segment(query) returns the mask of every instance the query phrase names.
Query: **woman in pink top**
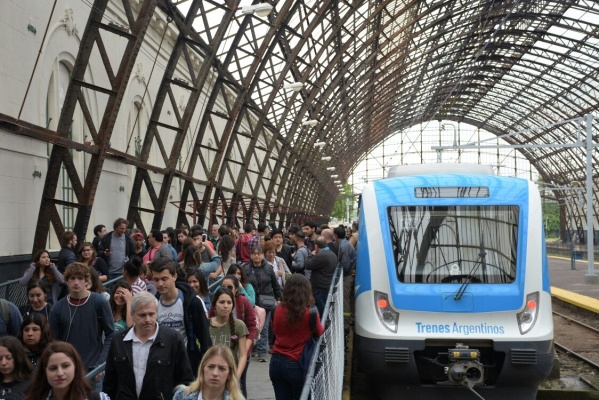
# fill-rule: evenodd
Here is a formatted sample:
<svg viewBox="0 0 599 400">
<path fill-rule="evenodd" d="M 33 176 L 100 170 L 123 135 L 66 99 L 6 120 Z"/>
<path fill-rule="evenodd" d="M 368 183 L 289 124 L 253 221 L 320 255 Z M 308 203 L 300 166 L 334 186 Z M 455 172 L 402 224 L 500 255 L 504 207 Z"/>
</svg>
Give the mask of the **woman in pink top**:
<svg viewBox="0 0 599 400">
<path fill-rule="evenodd" d="M 287 279 L 281 304 L 275 309 L 272 326 L 275 336 L 275 340 L 270 363 L 269 373 L 277 400 L 292 400 L 300 398 L 304 380 L 304 372 L 298 360 L 302 352 L 305 343 L 312 335 L 309 320 L 309 304 L 313 303 L 310 281 L 302 274 L 294 274 Z M 319 317 L 316 313 L 316 335 L 320 336 L 325 332 Z"/>
</svg>

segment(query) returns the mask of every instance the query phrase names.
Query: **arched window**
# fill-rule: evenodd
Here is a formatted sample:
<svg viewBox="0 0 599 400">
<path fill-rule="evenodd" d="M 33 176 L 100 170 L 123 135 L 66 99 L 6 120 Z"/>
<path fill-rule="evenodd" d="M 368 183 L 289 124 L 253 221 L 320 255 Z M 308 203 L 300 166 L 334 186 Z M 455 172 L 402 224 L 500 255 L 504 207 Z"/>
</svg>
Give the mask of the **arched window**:
<svg viewBox="0 0 599 400">
<path fill-rule="evenodd" d="M 58 60 L 54 65 L 48 86 L 48 92 L 46 102 L 46 117 L 47 127 L 52 130 L 57 129 L 62 109 L 70 82 L 71 68 L 67 63 Z M 78 142 L 91 140 L 91 135 L 87 126 L 84 122 L 83 114 L 79 106 L 77 106 L 70 125 L 67 137 L 72 140 Z M 75 195 L 71 179 L 63 164 L 61 171 L 56 194 L 56 199 L 68 202 L 76 202 Z M 60 205 L 58 209 L 65 230 L 73 229 L 76 216 L 76 209 L 70 206 Z M 77 171 L 82 171 L 82 176 L 78 176 L 81 181 L 85 179 L 86 169 L 87 166 L 85 153 L 75 152 L 69 150 Z M 50 143 L 48 146 L 48 156 L 52 152 Z"/>
</svg>

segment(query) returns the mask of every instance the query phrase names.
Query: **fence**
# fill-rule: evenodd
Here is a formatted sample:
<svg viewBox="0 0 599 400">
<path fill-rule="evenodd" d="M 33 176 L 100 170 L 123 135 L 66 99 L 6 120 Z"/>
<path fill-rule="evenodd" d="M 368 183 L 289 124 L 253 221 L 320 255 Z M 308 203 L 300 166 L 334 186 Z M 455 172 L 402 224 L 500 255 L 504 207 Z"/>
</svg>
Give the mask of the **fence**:
<svg viewBox="0 0 599 400">
<path fill-rule="evenodd" d="M 18 307 L 28 304 L 27 292 L 26 291 L 26 286 L 20 285 L 19 283 L 19 279 L 14 279 L 0 284 L 0 297 L 8 300 L 14 303 Z"/>
<path fill-rule="evenodd" d="M 325 327 L 325 332 L 317 342 L 316 350 L 313 355 L 303 388 L 301 400 L 315 399 L 322 400 L 337 400 L 342 398 L 344 363 L 343 297 L 343 278 L 342 269 L 339 265 L 334 274 L 323 316 L 322 322 Z"/>
</svg>

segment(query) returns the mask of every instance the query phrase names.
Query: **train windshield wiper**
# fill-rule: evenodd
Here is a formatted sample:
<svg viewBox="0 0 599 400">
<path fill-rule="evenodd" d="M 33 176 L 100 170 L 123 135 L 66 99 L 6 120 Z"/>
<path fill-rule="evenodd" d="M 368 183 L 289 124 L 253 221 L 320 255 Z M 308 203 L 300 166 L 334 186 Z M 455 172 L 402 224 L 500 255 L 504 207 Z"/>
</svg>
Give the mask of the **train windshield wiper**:
<svg viewBox="0 0 599 400">
<path fill-rule="evenodd" d="M 480 265 L 486 263 L 486 252 L 484 251 L 484 247 L 481 246 L 481 250 L 478 255 L 479 257 L 475 266 L 471 271 L 466 277 L 464 281 L 456 293 L 454 297 L 454 301 L 459 301 L 463 296 L 467 288 L 472 281 L 477 270 Z"/>
</svg>

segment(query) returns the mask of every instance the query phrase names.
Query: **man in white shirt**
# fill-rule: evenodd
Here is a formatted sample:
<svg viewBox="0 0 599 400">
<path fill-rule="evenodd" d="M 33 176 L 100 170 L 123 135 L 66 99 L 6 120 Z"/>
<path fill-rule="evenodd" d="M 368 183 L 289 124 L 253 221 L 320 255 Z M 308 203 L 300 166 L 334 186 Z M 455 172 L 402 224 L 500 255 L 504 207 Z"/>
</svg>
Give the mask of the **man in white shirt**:
<svg viewBox="0 0 599 400">
<path fill-rule="evenodd" d="M 159 326 L 157 322 L 157 311 L 158 303 L 155 297 L 149 292 L 140 292 L 131 299 L 131 313 L 134 323 L 133 327 L 116 335 L 112 343 L 106 364 L 106 374 L 103 385 L 103 391 L 109 395 L 112 400 L 122 400 L 135 399 L 154 400 L 171 398 L 174 388 L 180 384 L 187 384 L 193 380 L 193 375 L 183 340 L 178 333 L 168 328 Z"/>
</svg>

